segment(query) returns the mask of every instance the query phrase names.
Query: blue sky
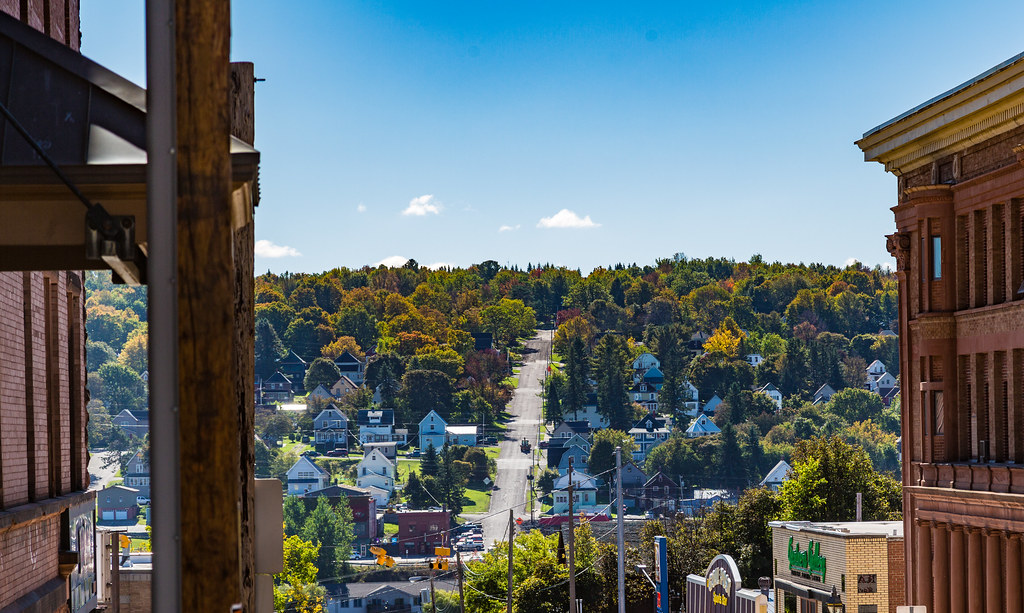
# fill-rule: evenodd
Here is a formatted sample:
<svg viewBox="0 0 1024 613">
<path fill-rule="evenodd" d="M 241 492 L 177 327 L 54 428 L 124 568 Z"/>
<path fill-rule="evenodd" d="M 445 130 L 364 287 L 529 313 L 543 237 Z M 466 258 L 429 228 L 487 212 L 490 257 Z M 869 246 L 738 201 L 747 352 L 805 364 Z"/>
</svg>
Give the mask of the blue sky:
<svg viewBox="0 0 1024 613">
<path fill-rule="evenodd" d="M 468 265 L 491 258 L 507 265 L 547 262 L 588 270 L 618 262 L 647 264 L 680 251 L 693 257 L 722 256 L 744 261 L 756 252 L 771 261 L 888 264 L 883 235 L 892 231 L 895 179 L 876 164 L 866 164 L 853 142 L 865 131 L 1020 52 L 1024 1 L 987 2 L 983 10 L 944 0 L 825 2 L 602 3 L 250 1 L 233 3 L 232 59 L 255 62 L 257 76 L 256 143 L 262 154 L 256 270 L 319 272 L 337 266 L 353 267 L 412 257 L 423 265 Z M 143 0 L 82 0 L 83 53 L 135 82 L 144 83 Z"/>
</svg>

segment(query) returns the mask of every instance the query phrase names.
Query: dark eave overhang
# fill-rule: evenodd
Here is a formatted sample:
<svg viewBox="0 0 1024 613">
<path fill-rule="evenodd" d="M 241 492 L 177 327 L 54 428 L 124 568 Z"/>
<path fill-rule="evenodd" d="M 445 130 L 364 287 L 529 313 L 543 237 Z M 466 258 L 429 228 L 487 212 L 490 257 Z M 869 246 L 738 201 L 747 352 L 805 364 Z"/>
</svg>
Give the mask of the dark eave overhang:
<svg viewBox="0 0 1024 613">
<path fill-rule="evenodd" d="M 146 252 L 146 90 L 4 13 L 0 13 L 0 101 L 89 200 L 101 204 L 111 215 L 130 215 L 135 217 L 135 241 L 142 258 Z M 85 208 L 7 121 L 0 115 L 0 270 L 103 269 L 105 262 L 85 259 Z M 231 136 L 232 175 L 236 201 L 240 198 L 250 207 L 257 203 L 260 153 L 250 145 Z"/>
</svg>

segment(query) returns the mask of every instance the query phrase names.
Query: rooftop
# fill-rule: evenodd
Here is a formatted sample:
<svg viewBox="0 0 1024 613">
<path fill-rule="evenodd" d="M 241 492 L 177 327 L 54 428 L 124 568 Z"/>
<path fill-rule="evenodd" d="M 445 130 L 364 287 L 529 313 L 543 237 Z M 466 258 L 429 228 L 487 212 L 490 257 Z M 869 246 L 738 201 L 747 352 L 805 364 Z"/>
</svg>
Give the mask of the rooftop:
<svg viewBox="0 0 1024 613">
<path fill-rule="evenodd" d="M 772 528 L 782 528 L 793 531 L 808 532 L 833 536 L 853 537 L 862 536 L 885 536 L 891 538 L 903 538 L 903 521 L 838 522 L 780 521 L 768 522 Z"/>
</svg>

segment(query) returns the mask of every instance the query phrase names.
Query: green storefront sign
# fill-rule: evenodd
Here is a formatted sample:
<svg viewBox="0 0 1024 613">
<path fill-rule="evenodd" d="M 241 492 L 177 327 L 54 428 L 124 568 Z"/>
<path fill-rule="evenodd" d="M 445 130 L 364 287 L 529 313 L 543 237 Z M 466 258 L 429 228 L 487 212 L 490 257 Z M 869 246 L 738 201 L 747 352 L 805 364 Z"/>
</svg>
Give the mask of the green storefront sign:
<svg viewBox="0 0 1024 613">
<path fill-rule="evenodd" d="M 824 582 L 826 570 L 826 560 L 820 553 L 820 542 L 809 540 L 806 551 L 800 551 L 800 546 L 794 542 L 794 537 L 790 537 L 789 541 L 788 552 L 789 567 L 791 572 L 800 574 L 804 574 L 815 577 Z"/>
</svg>

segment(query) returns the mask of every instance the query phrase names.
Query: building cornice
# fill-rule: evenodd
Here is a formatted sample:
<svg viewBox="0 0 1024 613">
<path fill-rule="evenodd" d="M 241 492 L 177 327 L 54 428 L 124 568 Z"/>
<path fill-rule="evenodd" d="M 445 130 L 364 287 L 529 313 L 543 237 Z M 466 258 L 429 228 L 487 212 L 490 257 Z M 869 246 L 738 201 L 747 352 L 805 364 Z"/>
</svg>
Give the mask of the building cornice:
<svg viewBox="0 0 1024 613">
<path fill-rule="evenodd" d="M 856 144 L 863 150 L 866 161 L 876 161 L 898 176 L 923 166 L 964 148 L 1009 131 L 1024 124 L 1024 54 L 1021 54 L 962 85 L 866 133 Z"/>
</svg>

